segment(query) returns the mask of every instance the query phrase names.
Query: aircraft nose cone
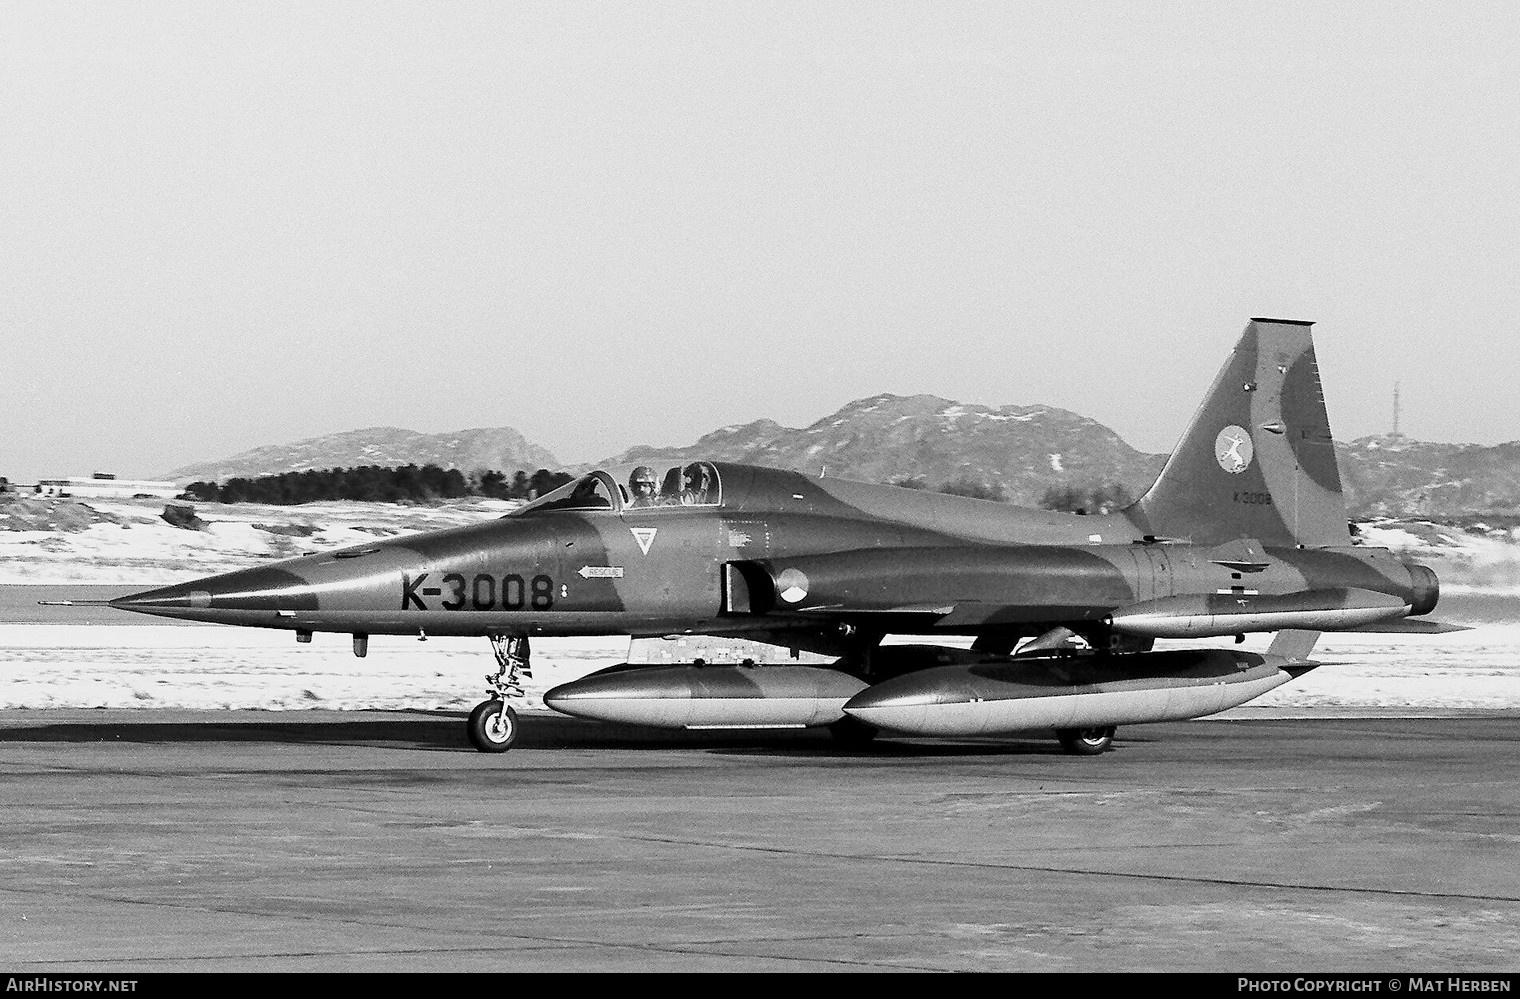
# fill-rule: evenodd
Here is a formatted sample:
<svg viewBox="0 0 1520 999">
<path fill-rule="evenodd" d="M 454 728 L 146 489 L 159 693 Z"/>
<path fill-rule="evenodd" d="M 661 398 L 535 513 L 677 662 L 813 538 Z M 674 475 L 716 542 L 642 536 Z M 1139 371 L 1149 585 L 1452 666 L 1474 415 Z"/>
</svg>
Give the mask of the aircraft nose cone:
<svg viewBox="0 0 1520 999">
<path fill-rule="evenodd" d="M 947 712 L 954 713 L 980 700 L 968 687 L 969 669 L 963 665 L 930 669 L 889 679 L 859 692 L 842 706 L 845 713 L 867 723 L 881 728 L 926 734 L 934 730 L 933 719 Z"/>
<path fill-rule="evenodd" d="M 202 589 L 195 589 L 188 585 L 174 585 L 127 595 L 110 600 L 109 605 L 122 610 L 150 611 L 156 608 L 210 607 L 210 592 Z"/>
<path fill-rule="evenodd" d="M 291 572 L 271 567 L 259 567 L 140 592 L 110 600 L 110 606 L 124 610 L 194 619 L 219 620 L 221 616 L 212 612 L 298 610 L 317 610 L 319 601 L 305 580 Z"/>
<path fill-rule="evenodd" d="M 923 671 L 931 675 L 914 674 L 891 679 L 867 688 L 854 696 L 845 705 L 845 711 L 886 709 L 919 708 L 949 703 L 959 703 L 972 699 L 955 681 L 959 676 L 947 677 L 944 670 Z"/>
</svg>

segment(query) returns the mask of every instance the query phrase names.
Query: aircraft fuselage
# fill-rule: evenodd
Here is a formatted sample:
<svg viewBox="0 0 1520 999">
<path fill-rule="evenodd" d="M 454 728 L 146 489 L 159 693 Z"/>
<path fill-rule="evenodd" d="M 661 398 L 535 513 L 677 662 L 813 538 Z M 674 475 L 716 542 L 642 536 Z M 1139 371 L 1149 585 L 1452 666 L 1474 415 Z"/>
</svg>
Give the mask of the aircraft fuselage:
<svg viewBox="0 0 1520 999">
<path fill-rule="evenodd" d="M 1070 752 L 1102 753 L 1118 724 L 1199 716 L 1240 704 L 1319 665 L 1308 658 L 1319 632 L 1350 629 L 1411 630 L 1439 599 L 1435 574 L 1386 550 L 1353 545 L 1308 323 L 1253 318 L 1149 491 L 1125 510 L 1092 517 L 743 465 L 701 461 L 587 473 L 497 521 L 321 553 L 118 598 L 114 607 L 165 616 L 295 631 L 299 641 L 318 631 L 351 632 L 359 656 L 373 634 L 490 636 L 500 669 L 466 728 L 482 751 L 503 752 L 516 738 L 515 715 L 504 702 L 524 693 L 531 636 L 719 636 L 828 655 L 832 664 L 754 668 L 757 660 L 716 667 L 703 657 L 655 666 L 632 662 L 547 690 L 544 704 L 582 717 L 676 727 L 830 725 L 849 739 L 865 731 L 978 736 L 1050 725 Z M 1152 649 L 1156 639 L 1240 636 L 1248 632 L 1278 632 L 1267 651 Z M 964 655 L 941 643 L 887 647 L 886 634 L 976 636 Z"/>
<path fill-rule="evenodd" d="M 1434 599 L 1416 573 L 1386 550 L 1352 546 L 1314 550 L 1256 545 L 1247 540 L 1212 546 L 1148 539 L 1125 515 L 1080 516 L 744 466 L 716 465 L 733 499 L 718 506 L 527 511 L 486 523 L 315 554 L 133 595 L 115 606 L 170 617 L 248 626 L 367 634 L 538 635 L 821 633 L 845 624 L 882 632 L 976 634 L 999 628 L 1011 635 L 1043 633 L 1053 622 L 1101 622 L 1118 610 L 1179 597 L 1195 597 L 1194 614 L 1229 613 L 1265 596 L 1336 591 L 1348 611 L 1359 604 L 1345 592 L 1389 597 L 1362 609 L 1373 618 L 1420 611 Z"/>
</svg>

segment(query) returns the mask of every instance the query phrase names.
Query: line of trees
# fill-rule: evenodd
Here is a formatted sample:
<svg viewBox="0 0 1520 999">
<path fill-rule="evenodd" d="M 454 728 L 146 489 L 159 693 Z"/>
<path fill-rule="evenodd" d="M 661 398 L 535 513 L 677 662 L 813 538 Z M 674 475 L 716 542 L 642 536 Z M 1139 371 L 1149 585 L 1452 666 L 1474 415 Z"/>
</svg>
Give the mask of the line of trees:
<svg viewBox="0 0 1520 999">
<path fill-rule="evenodd" d="M 1126 487 L 1117 483 L 1090 483 L 1051 486 L 1042 496 L 1038 504 L 1041 508 L 1074 513 L 1105 514 L 1128 506 L 1134 501 Z M 961 496 L 1006 502 L 1008 498 L 1006 489 L 1001 484 L 985 482 L 968 474 L 933 487 L 935 491 Z M 896 478 L 891 481 L 891 485 L 915 489 L 930 489 L 926 475 L 916 475 Z"/>
<path fill-rule="evenodd" d="M 206 502 L 251 502 L 285 505 L 331 500 L 348 500 L 378 502 L 424 502 L 471 497 L 530 500 L 572 480 L 568 473 L 540 469 L 530 474 L 520 469 L 510 476 L 494 469 L 467 473 L 430 464 L 421 466 L 411 464 L 397 468 L 377 465 L 291 472 L 253 478 L 235 477 L 223 483 L 200 481 L 189 484 L 184 493 L 185 498 Z"/>
<path fill-rule="evenodd" d="M 1134 501 L 1127 488 L 1118 483 L 1099 483 L 1099 484 L 1054 486 L 1046 490 L 1038 504 L 1045 509 L 1077 513 L 1106 514 L 1129 506 Z"/>
<path fill-rule="evenodd" d="M 380 502 L 425 502 L 472 497 L 527 500 L 544 494 L 572 480 L 571 474 L 541 469 L 530 474 L 520 469 L 510 476 L 499 470 L 483 470 L 467 473 L 454 468 L 411 464 L 398 467 L 372 465 L 291 472 L 253 478 L 234 477 L 221 484 L 205 481 L 192 482 L 185 490 L 184 498 L 204 502 L 252 502 L 283 505 L 332 500 Z M 1040 498 L 1039 507 L 1070 512 L 1105 513 L 1127 506 L 1132 500 L 1124 486 L 1113 483 L 1053 486 Z M 936 486 L 937 491 L 964 496 L 1003 501 L 1008 497 L 1002 486 L 965 476 Z M 898 478 L 891 484 L 920 489 L 928 487 L 924 475 Z"/>
<path fill-rule="evenodd" d="M 1006 489 L 997 483 L 988 483 L 969 475 L 964 475 L 933 487 L 934 491 L 953 495 L 1004 502 L 1008 499 Z M 914 489 L 929 489 L 927 477 L 923 475 L 912 475 L 892 479 L 890 484 L 898 487 Z"/>
</svg>

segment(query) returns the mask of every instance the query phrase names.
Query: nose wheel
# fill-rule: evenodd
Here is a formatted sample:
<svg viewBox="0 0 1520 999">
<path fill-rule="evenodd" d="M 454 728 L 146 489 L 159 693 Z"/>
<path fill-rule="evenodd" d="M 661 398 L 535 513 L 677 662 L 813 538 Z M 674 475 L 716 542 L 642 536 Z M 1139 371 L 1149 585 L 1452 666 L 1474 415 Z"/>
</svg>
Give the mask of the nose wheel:
<svg viewBox="0 0 1520 999">
<path fill-rule="evenodd" d="M 472 744 L 481 752 L 500 753 L 510 749 L 518 734 L 519 724 L 515 711 L 502 700 L 494 698 L 480 703 L 472 712 L 468 722 L 468 735 Z"/>
<path fill-rule="evenodd" d="M 519 726 L 516 713 L 508 703 L 508 699 L 525 697 L 522 680 L 532 678 L 529 662 L 530 651 L 528 638 L 524 636 L 498 636 L 489 638 L 499 667 L 497 672 L 486 676 L 489 698 L 475 707 L 467 723 L 467 734 L 472 745 L 481 752 L 500 753 L 509 750 L 517 737 Z"/>
</svg>

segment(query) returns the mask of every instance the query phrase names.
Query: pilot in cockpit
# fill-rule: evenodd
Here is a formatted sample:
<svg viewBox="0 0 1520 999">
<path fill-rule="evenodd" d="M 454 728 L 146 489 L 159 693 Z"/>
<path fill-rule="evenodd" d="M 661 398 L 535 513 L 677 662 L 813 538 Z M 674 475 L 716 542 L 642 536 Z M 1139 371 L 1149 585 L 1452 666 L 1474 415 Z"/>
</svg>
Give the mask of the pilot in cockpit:
<svg viewBox="0 0 1520 999">
<path fill-rule="evenodd" d="M 631 498 L 630 506 L 635 508 L 655 506 L 660 502 L 657 493 L 656 477 L 653 469 L 645 464 L 636 468 L 630 476 L 629 487 Z"/>
<path fill-rule="evenodd" d="M 683 474 L 684 487 L 679 500 L 684 505 L 700 505 L 710 503 L 712 482 L 709 467 L 705 462 L 695 462 L 685 467 Z"/>
</svg>

